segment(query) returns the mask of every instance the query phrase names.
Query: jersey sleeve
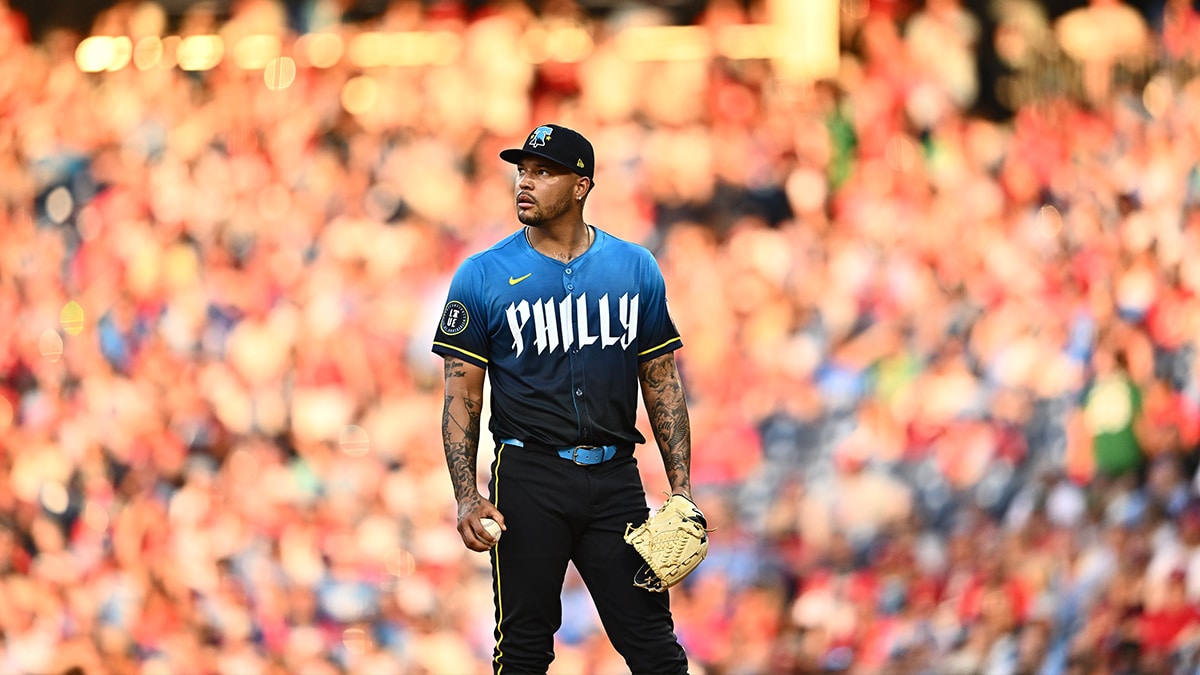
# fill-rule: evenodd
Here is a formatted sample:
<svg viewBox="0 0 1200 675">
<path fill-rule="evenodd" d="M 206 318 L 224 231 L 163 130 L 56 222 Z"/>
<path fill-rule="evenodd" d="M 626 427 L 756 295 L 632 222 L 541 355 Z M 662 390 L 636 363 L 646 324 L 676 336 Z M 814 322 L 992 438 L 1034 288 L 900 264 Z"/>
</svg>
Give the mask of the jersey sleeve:
<svg viewBox="0 0 1200 675">
<path fill-rule="evenodd" d="M 483 296 L 484 283 L 481 271 L 473 259 L 467 259 L 459 268 L 452 279 L 433 340 L 432 351 L 444 357 L 453 356 L 483 368 L 487 368 L 489 360 L 485 306 Z"/>
<path fill-rule="evenodd" d="M 648 361 L 675 350 L 682 346 L 681 337 L 670 315 L 667 304 L 665 282 L 657 262 L 649 251 L 644 251 L 646 260 L 642 267 L 642 295 L 645 301 L 640 310 L 639 320 L 644 329 L 639 333 L 638 358 L 639 363 Z"/>
</svg>

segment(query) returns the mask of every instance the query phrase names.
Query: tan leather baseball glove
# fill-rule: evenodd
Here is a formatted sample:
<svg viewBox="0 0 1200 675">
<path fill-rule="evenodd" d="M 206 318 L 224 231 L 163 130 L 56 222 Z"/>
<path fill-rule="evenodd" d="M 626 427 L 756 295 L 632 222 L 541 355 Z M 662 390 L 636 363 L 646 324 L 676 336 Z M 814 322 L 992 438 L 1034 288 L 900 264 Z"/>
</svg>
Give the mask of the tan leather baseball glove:
<svg viewBox="0 0 1200 675">
<path fill-rule="evenodd" d="M 634 585 L 656 592 L 662 592 L 677 584 L 694 571 L 706 556 L 709 546 L 707 523 L 703 514 L 691 500 L 681 495 L 674 494 L 643 523 L 635 528 L 632 523 L 627 524 L 624 540 L 635 548 L 646 562 L 635 576 Z"/>
</svg>

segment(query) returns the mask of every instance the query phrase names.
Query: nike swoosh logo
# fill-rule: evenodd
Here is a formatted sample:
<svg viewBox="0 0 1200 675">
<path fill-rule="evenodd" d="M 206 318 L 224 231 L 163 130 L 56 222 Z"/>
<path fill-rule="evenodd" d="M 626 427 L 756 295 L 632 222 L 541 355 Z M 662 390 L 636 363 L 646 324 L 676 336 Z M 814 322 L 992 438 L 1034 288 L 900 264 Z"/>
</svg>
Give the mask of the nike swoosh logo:
<svg viewBox="0 0 1200 675">
<path fill-rule="evenodd" d="M 509 285 L 515 285 L 521 282 L 530 277 L 532 273 L 528 273 L 523 276 L 514 278 L 515 277 L 510 276 L 509 281 Z"/>
</svg>

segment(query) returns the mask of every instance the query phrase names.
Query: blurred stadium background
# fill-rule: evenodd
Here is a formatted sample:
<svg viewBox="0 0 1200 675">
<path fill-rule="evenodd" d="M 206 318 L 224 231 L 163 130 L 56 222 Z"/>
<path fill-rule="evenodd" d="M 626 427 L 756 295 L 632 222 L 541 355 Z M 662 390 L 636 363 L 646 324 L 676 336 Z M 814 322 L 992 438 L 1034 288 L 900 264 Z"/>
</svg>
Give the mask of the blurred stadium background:
<svg viewBox="0 0 1200 675">
<path fill-rule="evenodd" d="M 492 621 L 486 559 L 460 545 L 440 443 L 440 364 L 427 349 L 450 275 L 460 259 L 512 230 L 511 171 L 495 154 L 547 119 L 577 127 L 596 142 L 600 167 L 590 222 L 649 247 L 661 260 L 686 346 L 679 354 L 692 405 L 695 491 L 716 530 L 709 560 L 673 594 L 679 633 L 699 675 L 894 674 L 976 675 L 1189 674 L 1200 672 L 1200 371 L 1200 14 L 1191 0 L 1036 2 L 1029 0 L 543 0 L 0 1 L 0 675 L 358 674 L 471 675 L 489 672 Z M 576 577 L 569 575 L 554 675 L 613 675 L 623 672 Z M 650 497 L 666 485 L 655 451 L 639 452 Z"/>
</svg>

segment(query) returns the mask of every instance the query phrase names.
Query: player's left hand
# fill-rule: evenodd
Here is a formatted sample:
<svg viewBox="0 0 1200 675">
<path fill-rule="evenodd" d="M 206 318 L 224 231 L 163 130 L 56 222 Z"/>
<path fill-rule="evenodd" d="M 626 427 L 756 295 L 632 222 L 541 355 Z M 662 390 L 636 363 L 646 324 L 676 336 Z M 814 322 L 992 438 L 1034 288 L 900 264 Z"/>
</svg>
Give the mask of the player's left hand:
<svg viewBox="0 0 1200 675">
<path fill-rule="evenodd" d="M 691 498 L 677 492 L 669 497 L 667 501 L 643 523 L 634 528 L 632 522 L 627 525 L 624 540 L 635 548 L 646 563 L 635 576 L 633 584 L 654 592 L 663 592 L 682 581 L 704 560 L 708 551 L 708 527 L 706 518 Z"/>
</svg>

